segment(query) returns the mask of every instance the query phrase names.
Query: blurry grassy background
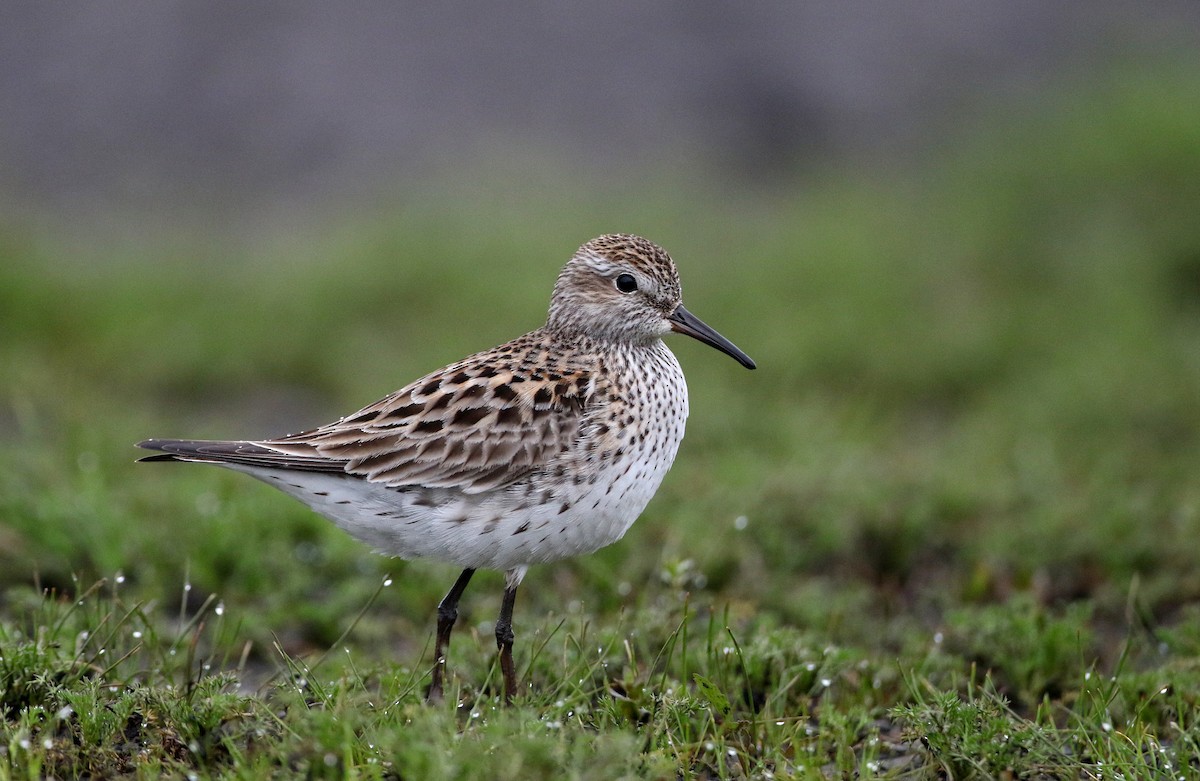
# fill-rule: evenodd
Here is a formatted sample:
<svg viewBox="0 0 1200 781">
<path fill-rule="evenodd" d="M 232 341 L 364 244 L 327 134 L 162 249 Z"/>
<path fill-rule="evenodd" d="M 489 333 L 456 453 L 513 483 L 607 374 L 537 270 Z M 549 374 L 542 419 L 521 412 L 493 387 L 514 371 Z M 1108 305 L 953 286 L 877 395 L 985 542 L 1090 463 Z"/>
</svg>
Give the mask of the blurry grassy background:
<svg viewBox="0 0 1200 781">
<path fill-rule="evenodd" d="M 590 557 L 532 570 L 517 601 L 518 647 L 548 616 L 579 615 L 607 627 L 680 594 L 756 627 L 793 626 L 885 658 L 927 648 L 935 634 L 958 626 L 961 658 L 986 664 L 1009 638 L 990 623 L 992 605 L 1072 616 L 1082 659 L 1114 664 L 1129 636 L 1151 630 L 1172 658 L 1194 659 L 1200 644 L 1200 78 L 1189 69 L 1132 69 L 1086 85 L 1068 84 L 1037 112 L 1000 107 L 917 162 L 810 171 L 790 189 L 726 193 L 718 180 L 664 179 L 653 191 L 549 191 L 540 203 L 506 201 L 501 182 L 472 193 L 435 193 L 265 241 L 150 235 L 133 247 L 66 241 L 10 225 L 0 229 L 0 585 L 10 595 L 123 574 L 127 593 L 175 608 L 186 580 L 194 607 L 213 593 L 238 617 L 255 656 L 272 665 L 272 633 L 290 654 L 327 648 L 389 573 L 395 578 L 347 641 L 363 657 L 415 665 L 431 634 L 434 606 L 457 572 L 445 565 L 380 559 L 301 506 L 248 479 L 208 468 L 133 464 L 133 443 L 148 436 L 233 437 L 278 434 L 331 420 L 440 365 L 540 325 L 556 270 L 580 242 L 605 231 L 639 232 L 667 247 L 680 266 L 687 306 L 757 359 L 756 373 L 683 338 L 672 339 L 693 393 L 688 435 L 664 488 L 623 542 Z M 466 625 L 487 626 L 498 606 L 501 578 L 491 574 L 474 583 L 462 605 Z M 1056 689 L 1011 682 L 1005 693 L 1030 708 Z"/>
</svg>

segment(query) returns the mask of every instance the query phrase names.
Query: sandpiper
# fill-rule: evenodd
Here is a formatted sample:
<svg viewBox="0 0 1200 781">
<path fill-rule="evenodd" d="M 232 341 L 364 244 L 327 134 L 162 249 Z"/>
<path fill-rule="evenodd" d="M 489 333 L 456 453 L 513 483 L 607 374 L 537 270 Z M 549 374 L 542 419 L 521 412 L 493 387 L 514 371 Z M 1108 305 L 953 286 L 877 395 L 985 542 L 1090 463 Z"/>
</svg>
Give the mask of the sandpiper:
<svg viewBox="0 0 1200 781">
<path fill-rule="evenodd" d="M 224 441 L 149 439 L 138 446 L 162 452 L 141 460 L 210 463 L 247 473 L 293 496 L 381 553 L 406 559 L 429 556 L 464 568 L 439 605 L 433 666 L 427 699 L 442 698 L 446 648 L 457 616 L 457 604 L 473 573 L 481 567 L 506 572 L 506 585 L 495 631 L 507 702 L 517 693 L 511 622 L 517 588 L 529 566 L 593 552 L 620 539 L 647 505 L 676 456 L 689 410 L 687 388 L 678 361 L 660 338 L 672 331 L 689 335 L 731 356 L 748 369 L 756 366 L 746 354 L 683 307 L 677 269 L 664 249 L 636 235 L 604 235 L 581 246 L 558 275 L 545 325 L 508 343 L 471 356 L 421 378 L 377 402 L 325 426 L 276 439 Z"/>
</svg>

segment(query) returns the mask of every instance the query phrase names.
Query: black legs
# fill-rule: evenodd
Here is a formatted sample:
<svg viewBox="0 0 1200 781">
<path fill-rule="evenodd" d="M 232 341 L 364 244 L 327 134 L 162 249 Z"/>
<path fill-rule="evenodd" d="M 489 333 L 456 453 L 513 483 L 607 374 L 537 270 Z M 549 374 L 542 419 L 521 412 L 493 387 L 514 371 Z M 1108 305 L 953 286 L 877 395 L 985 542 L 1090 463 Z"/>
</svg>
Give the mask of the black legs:
<svg viewBox="0 0 1200 781">
<path fill-rule="evenodd" d="M 500 664 L 505 686 L 505 703 L 509 705 L 516 693 L 517 684 L 512 654 L 514 635 L 511 625 L 512 615 L 515 602 L 517 586 L 513 584 L 505 589 L 500 613 L 495 626 L 495 634 L 500 657 Z"/>
<path fill-rule="evenodd" d="M 463 571 L 438 606 L 437 632 L 434 651 L 435 663 L 433 670 L 431 683 L 425 697 L 430 701 L 441 700 L 443 695 L 443 679 L 446 662 L 444 653 L 449 641 L 451 632 L 457 618 L 457 605 L 475 570 L 468 568 Z"/>
<path fill-rule="evenodd" d="M 434 650 L 435 663 L 432 673 L 432 679 L 426 694 L 427 701 L 440 701 L 443 696 L 443 682 L 446 664 L 445 653 L 457 615 L 458 603 L 475 570 L 468 568 L 463 571 L 438 606 L 437 631 Z M 500 612 L 495 627 L 495 633 L 501 670 L 504 679 L 505 703 L 510 704 L 517 691 L 517 681 L 512 655 L 514 636 L 512 628 L 512 616 L 516 597 L 517 585 L 524 574 L 524 568 L 509 572 Z"/>
</svg>

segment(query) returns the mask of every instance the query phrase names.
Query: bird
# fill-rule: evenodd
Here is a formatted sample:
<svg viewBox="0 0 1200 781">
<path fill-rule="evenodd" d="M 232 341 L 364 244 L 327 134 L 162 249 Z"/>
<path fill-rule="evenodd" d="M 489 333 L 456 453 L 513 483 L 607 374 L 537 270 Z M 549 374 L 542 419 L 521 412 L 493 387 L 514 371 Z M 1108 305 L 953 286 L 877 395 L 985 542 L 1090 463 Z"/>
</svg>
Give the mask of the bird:
<svg viewBox="0 0 1200 781">
<path fill-rule="evenodd" d="M 424 557 L 459 566 L 462 572 L 438 605 L 433 667 L 425 699 L 438 702 L 443 695 L 447 650 L 462 594 L 477 569 L 499 570 L 506 576 L 495 633 L 506 704 L 519 690 L 512 658 L 512 617 L 518 588 L 529 567 L 590 553 L 619 540 L 645 509 L 677 455 L 689 410 L 687 387 L 680 365 L 661 337 L 673 332 L 690 336 L 730 356 L 749 370 L 757 367 L 750 357 L 683 306 L 678 270 L 667 252 L 647 239 L 629 234 L 606 234 L 583 244 L 562 268 L 555 282 L 546 324 L 511 341 L 444 367 L 337 421 L 298 434 L 255 440 L 146 439 L 137 446 L 159 452 L 139 460 L 207 463 L 248 474 L 296 498 L 378 552 L 407 560 Z"/>
</svg>

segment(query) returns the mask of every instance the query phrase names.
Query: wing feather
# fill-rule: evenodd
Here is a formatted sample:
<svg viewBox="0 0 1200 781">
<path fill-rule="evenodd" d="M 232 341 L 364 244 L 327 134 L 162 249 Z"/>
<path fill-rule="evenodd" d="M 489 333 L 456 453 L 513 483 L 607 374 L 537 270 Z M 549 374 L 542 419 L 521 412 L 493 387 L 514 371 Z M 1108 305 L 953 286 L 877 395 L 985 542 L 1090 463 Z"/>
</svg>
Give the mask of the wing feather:
<svg viewBox="0 0 1200 781">
<path fill-rule="evenodd" d="M 257 444 L 288 455 L 313 454 L 337 464 L 348 473 L 396 488 L 414 486 L 448 488 L 474 494 L 511 483 L 549 463 L 577 442 L 586 411 L 597 389 L 585 360 L 570 365 L 563 361 L 551 369 L 545 368 L 546 344 L 533 340 L 537 332 L 525 338 L 524 351 L 520 340 L 474 356 L 414 382 L 387 397 L 332 424 L 302 433 Z M 532 368 L 541 360 L 542 369 Z"/>
</svg>

